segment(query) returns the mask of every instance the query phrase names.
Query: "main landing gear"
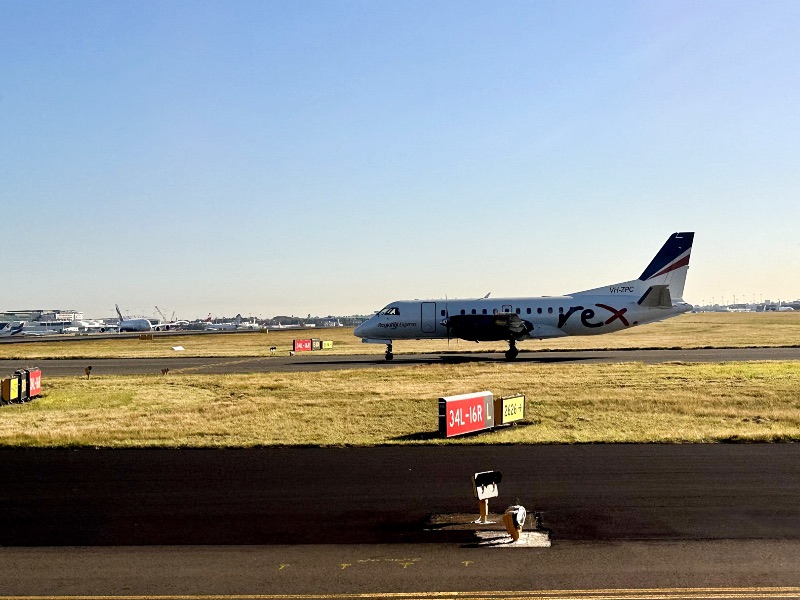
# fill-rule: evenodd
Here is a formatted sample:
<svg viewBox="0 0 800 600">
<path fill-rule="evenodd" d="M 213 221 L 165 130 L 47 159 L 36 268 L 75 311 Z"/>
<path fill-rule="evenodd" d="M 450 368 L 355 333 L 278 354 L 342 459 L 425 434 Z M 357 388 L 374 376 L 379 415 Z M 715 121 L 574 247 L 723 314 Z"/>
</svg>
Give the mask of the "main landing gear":
<svg viewBox="0 0 800 600">
<path fill-rule="evenodd" d="M 385 357 L 386 361 L 390 361 L 392 360 L 394 356 L 392 350 L 392 345 L 393 344 L 389 343 L 386 348 Z"/>
<path fill-rule="evenodd" d="M 505 353 L 505 359 L 508 361 L 512 361 L 516 359 L 518 355 L 519 351 L 516 347 L 516 341 L 512 338 L 509 342 L 509 349 Z"/>
</svg>

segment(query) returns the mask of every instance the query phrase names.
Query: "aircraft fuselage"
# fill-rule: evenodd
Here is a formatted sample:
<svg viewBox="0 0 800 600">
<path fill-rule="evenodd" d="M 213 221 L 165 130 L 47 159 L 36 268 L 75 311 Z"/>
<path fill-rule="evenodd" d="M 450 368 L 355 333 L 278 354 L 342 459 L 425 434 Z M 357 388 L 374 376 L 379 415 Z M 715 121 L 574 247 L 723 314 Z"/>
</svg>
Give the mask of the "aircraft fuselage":
<svg viewBox="0 0 800 600">
<path fill-rule="evenodd" d="M 513 360 L 517 355 L 516 341 L 528 339 L 542 339 L 578 335 L 597 335 L 623 330 L 633 326 L 662 320 L 691 310 L 691 306 L 683 301 L 683 291 L 694 236 L 694 232 L 681 232 L 671 235 L 638 278 L 567 295 L 524 298 L 485 298 L 462 300 L 405 300 L 391 303 L 355 329 L 354 333 L 366 342 L 385 343 L 387 347 L 386 358 L 392 360 L 392 340 L 457 338 L 473 341 L 509 341 L 506 359 Z"/>
<path fill-rule="evenodd" d="M 638 304 L 639 297 L 626 294 L 611 294 L 592 296 L 566 296 L 457 300 L 418 300 L 393 302 L 366 322 L 356 328 L 354 335 L 371 340 L 436 339 L 459 338 L 474 341 L 541 339 L 578 335 L 598 335 L 622 330 L 638 325 L 662 320 L 691 310 L 691 304 L 679 303 L 671 307 L 644 307 Z M 517 315 L 524 327 L 510 336 L 506 327 L 492 327 L 497 321 L 505 319 L 509 315 Z M 470 325 L 459 326 L 456 321 L 462 316 L 470 316 Z"/>
</svg>

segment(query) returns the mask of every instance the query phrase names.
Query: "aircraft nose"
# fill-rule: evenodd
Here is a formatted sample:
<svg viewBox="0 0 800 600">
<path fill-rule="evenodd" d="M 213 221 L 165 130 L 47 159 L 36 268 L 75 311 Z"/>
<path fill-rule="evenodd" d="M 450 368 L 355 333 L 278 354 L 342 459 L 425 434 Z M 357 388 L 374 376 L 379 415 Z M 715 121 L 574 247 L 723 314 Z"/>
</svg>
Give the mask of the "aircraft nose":
<svg viewBox="0 0 800 600">
<path fill-rule="evenodd" d="M 354 335 L 358 337 L 363 337 L 365 333 L 366 329 L 366 326 L 367 322 L 364 322 L 357 326 L 354 330 Z"/>
</svg>

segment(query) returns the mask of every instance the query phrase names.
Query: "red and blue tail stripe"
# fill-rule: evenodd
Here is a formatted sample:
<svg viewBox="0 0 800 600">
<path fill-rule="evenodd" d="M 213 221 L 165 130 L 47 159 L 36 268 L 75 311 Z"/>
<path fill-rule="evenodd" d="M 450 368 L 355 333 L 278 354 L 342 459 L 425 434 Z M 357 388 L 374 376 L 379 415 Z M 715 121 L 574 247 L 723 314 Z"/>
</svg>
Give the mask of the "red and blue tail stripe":
<svg viewBox="0 0 800 600">
<path fill-rule="evenodd" d="M 664 275 L 689 264 L 690 254 L 694 236 L 694 232 L 680 232 L 672 235 L 667 241 L 638 279 L 644 281 Z"/>
</svg>

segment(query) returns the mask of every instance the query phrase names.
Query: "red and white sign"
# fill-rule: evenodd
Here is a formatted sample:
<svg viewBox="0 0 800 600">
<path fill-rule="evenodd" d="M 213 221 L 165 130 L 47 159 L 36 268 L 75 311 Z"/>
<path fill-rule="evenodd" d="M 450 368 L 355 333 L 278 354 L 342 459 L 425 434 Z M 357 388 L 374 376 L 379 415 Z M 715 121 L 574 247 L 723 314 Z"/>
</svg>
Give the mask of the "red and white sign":
<svg viewBox="0 0 800 600">
<path fill-rule="evenodd" d="M 29 396 L 32 398 L 36 397 L 40 395 L 42 390 L 41 385 L 41 370 L 29 370 Z"/>
<path fill-rule="evenodd" d="M 494 411 L 493 394 L 488 391 L 439 398 L 439 433 L 448 437 L 470 433 L 494 427 Z"/>
<path fill-rule="evenodd" d="M 312 351 L 312 339 L 294 339 L 293 342 L 293 349 L 295 352 Z"/>
</svg>

